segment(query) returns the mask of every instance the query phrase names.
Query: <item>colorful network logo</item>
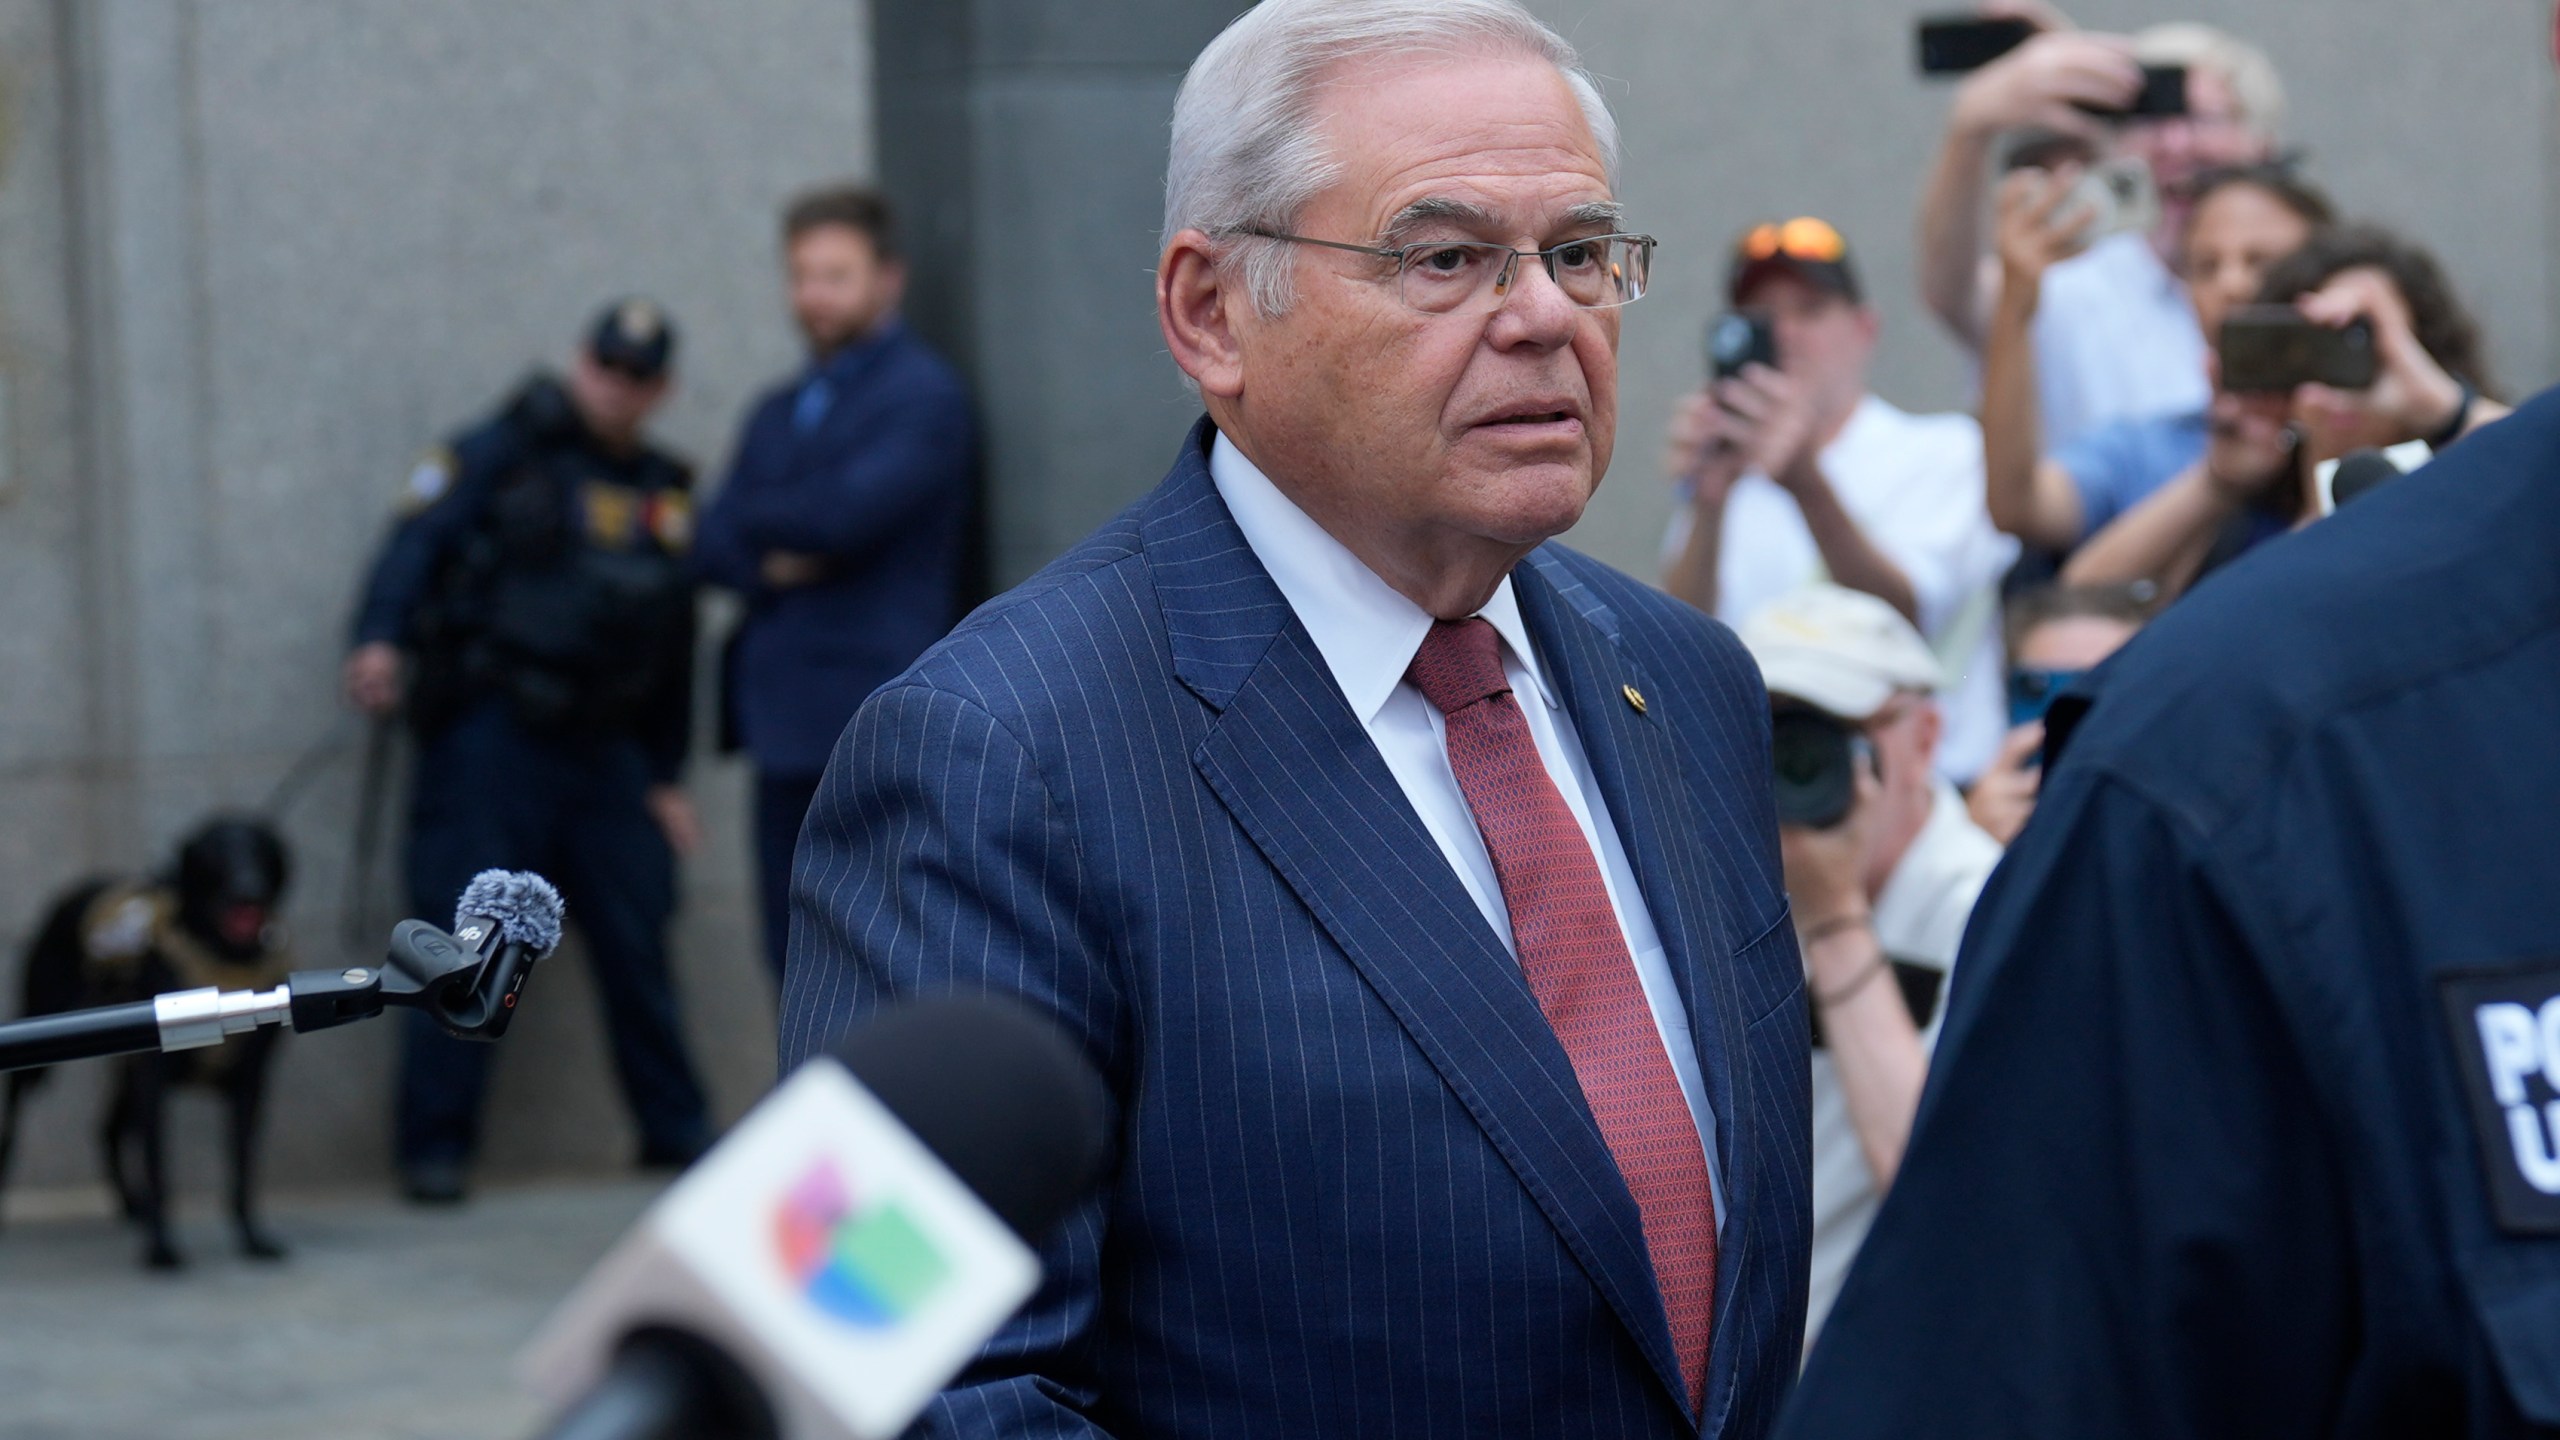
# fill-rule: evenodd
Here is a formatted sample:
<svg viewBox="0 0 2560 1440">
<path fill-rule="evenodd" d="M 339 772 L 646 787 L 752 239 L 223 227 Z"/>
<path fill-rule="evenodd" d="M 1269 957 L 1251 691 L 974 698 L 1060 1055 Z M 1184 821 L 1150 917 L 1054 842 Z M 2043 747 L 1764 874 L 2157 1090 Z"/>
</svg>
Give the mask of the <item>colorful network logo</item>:
<svg viewBox="0 0 2560 1440">
<path fill-rule="evenodd" d="M 889 1328 L 913 1313 L 951 1273 L 950 1264 L 903 1208 L 894 1202 L 863 1204 L 834 1162 L 822 1157 L 784 1195 L 774 1218 L 776 1245 L 785 1270 L 812 1303 L 833 1316 L 866 1328 Z"/>
</svg>

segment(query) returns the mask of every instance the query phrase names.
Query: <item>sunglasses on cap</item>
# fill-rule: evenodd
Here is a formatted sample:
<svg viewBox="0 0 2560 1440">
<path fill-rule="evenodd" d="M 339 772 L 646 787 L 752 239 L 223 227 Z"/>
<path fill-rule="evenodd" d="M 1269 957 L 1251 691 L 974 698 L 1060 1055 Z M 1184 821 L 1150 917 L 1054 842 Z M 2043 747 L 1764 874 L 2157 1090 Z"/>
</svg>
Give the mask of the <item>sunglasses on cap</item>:
<svg viewBox="0 0 2560 1440">
<path fill-rule="evenodd" d="M 1818 218 L 1803 216 L 1784 221 L 1759 224 L 1746 232 L 1738 246 L 1739 254 L 1748 262 L 1759 262 L 1781 257 L 1799 261 L 1830 264 L 1841 263 L 1846 251 L 1845 240 L 1833 226 Z"/>
</svg>

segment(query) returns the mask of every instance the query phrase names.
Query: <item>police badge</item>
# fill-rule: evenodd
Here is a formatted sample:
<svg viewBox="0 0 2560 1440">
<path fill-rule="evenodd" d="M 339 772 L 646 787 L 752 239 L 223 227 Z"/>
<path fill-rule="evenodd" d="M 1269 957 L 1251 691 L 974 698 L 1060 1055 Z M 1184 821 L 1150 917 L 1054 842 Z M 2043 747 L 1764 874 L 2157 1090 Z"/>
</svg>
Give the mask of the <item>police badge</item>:
<svg viewBox="0 0 2560 1440">
<path fill-rule="evenodd" d="M 2560 960 L 2521 970 L 2474 971 L 2440 977 L 2438 985 L 2481 1147 L 2493 1212 L 2500 1230 L 2514 1235 L 2560 1235 Z"/>
</svg>

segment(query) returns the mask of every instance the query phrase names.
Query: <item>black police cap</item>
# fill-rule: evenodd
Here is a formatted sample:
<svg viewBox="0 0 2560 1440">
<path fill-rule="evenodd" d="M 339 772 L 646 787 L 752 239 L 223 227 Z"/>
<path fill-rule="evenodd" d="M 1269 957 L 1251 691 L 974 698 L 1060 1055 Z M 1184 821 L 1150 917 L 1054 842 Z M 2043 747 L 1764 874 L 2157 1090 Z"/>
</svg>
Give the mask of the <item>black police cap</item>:
<svg viewBox="0 0 2560 1440">
<path fill-rule="evenodd" d="M 598 314 L 588 332 L 588 347 L 596 362 L 642 380 L 656 379 L 670 367 L 676 343 L 676 330 L 663 309 L 653 301 L 639 297 L 626 297 L 607 304 Z"/>
</svg>

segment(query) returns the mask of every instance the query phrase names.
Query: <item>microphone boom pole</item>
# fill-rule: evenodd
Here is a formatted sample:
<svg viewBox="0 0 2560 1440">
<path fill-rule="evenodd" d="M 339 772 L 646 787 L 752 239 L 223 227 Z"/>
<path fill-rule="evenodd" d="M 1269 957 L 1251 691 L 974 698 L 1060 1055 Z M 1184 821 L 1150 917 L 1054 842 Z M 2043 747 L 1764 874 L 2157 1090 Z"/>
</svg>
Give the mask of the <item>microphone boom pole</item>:
<svg viewBox="0 0 2560 1440">
<path fill-rule="evenodd" d="M 395 928 L 384 966 L 296 971 L 271 989 L 226 991 L 212 986 L 164 993 L 148 1000 L 38 1016 L 0 1025 L 0 1072 L 141 1052 L 174 1052 L 220 1044 L 231 1035 L 281 1023 L 306 1033 L 373 1017 L 390 1005 L 425 1010 L 458 1038 L 494 1040 L 506 1030 L 525 979 L 559 942 L 562 905 L 556 890 L 536 874 L 483 871 L 464 891 L 453 935 L 417 919 Z"/>
</svg>

